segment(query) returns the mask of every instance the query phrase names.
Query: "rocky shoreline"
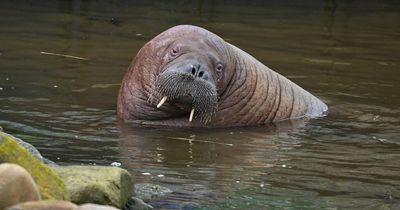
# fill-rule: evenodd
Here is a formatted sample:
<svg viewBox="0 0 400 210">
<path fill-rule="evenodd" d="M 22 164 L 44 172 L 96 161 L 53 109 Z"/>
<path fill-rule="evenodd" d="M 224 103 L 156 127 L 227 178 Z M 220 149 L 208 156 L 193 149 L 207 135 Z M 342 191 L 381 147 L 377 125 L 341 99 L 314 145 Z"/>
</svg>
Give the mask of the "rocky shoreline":
<svg viewBox="0 0 400 210">
<path fill-rule="evenodd" d="M 152 207 L 133 195 L 135 191 L 133 178 L 131 174 L 124 169 L 118 167 L 104 166 L 59 166 L 53 162 L 43 158 L 38 150 L 30 144 L 19 139 L 0 130 L 0 210 L 90 210 L 111 210 L 118 209 L 131 210 L 135 209 L 142 210 L 153 209 Z"/>
</svg>

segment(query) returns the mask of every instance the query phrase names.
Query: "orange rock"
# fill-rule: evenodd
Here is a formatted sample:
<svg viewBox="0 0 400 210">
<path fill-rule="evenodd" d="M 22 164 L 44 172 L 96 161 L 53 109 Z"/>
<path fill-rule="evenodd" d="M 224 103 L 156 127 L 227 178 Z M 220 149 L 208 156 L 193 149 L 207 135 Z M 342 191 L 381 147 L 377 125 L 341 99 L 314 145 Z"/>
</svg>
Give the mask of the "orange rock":
<svg viewBox="0 0 400 210">
<path fill-rule="evenodd" d="M 118 209 L 112 206 L 105 205 L 91 204 L 84 204 L 80 206 L 76 209 L 74 210 L 118 210 Z"/>
<path fill-rule="evenodd" d="M 7 210 L 75 210 L 78 206 L 70 202 L 66 201 L 46 200 L 42 200 L 44 201 L 35 201 L 27 202 L 12 206 L 6 209 Z"/>
<path fill-rule="evenodd" d="M 4 163 L 0 165 L 0 209 L 4 209 L 9 206 L 28 201 L 36 201 L 40 200 L 40 193 L 38 187 L 29 173 L 22 167 L 16 164 Z"/>
</svg>

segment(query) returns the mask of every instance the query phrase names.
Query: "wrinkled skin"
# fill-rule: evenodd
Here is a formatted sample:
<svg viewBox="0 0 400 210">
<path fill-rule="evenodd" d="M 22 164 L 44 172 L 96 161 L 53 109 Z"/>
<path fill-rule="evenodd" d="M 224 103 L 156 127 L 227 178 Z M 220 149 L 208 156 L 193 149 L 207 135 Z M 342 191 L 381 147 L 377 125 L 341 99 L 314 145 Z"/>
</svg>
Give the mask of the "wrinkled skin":
<svg viewBox="0 0 400 210">
<path fill-rule="evenodd" d="M 245 52 L 226 42 L 216 35 L 202 28 L 188 25 L 180 25 L 172 28 L 162 33 L 143 46 L 131 64 L 123 80 L 118 97 L 118 116 L 125 121 L 130 121 L 142 125 L 178 127 L 220 127 L 261 125 L 279 121 L 306 117 L 310 118 L 324 115 L 328 108 L 323 102 L 300 87 L 267 67 Z M 194 108 L 194 120 L 189 123 L 189 115 Z M 165 95 L 167 99 L 158 109 L 157 106 Z"/>
</svg>

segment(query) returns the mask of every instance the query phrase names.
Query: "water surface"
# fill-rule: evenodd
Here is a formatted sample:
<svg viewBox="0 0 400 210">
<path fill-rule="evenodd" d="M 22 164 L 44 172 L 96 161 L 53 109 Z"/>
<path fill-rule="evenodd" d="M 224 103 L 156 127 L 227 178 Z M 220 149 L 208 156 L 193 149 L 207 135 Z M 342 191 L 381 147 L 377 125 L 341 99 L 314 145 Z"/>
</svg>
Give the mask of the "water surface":
<svg viewBox="0 0 400 210">
<path fill-rule="evenodd" d="M 375 209 L 400 209 L 400 99 L 399 95 L 400 85 L 400 4 L 396 1 L 251 1 L 153 1 L 60 1 L 1 1 L 0 7 L 0 124 L 4 130 L 33 144 L 48 158 L 62 165 L 78 164 L 109 165 L 113 162 L 119 162 L 134 175 L 137 183 L 149 182 L 170 188 L 175 192 L 149 202 L 157 208 L 172 209 Z M 121 80 L 131 60 L 143 44 L 162 31 L 175 25 L 188 23 L 204 27 L 216 33 L 229 42 L 248 52 L 271 68 L 281 73 L 323 100 L 330 106 L 330 114 L 325 118 L 253 128 L 237 128 L 218 130 L 191 130 L 139 129 L 116 119 L 116 98 Z M 40 52 L 66 54 L 81 57 L 85 60 L 46 55 Z"/>
</svg>

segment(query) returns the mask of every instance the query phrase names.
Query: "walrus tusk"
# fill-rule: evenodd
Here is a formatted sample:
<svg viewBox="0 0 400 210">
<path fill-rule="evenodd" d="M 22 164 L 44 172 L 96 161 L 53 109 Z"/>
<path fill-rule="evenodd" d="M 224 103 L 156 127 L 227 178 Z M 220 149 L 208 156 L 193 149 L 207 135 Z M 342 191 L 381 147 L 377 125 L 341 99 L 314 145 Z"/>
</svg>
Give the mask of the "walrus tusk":
<svg viewBox="0 0 400 210">
<path fill-rule="evenodd" d="M 167 96 L 164 96 L 159 103 L 158 102 L 157 108 L 160 108 L 166 101 L 167 100 Z"/>
<path fill-rule="evenodd" d="M 194 114 L 195 110 L 193 107 L 190 113 L 189 121 L 190 123 L 193 119 Z"/>
</svg>

